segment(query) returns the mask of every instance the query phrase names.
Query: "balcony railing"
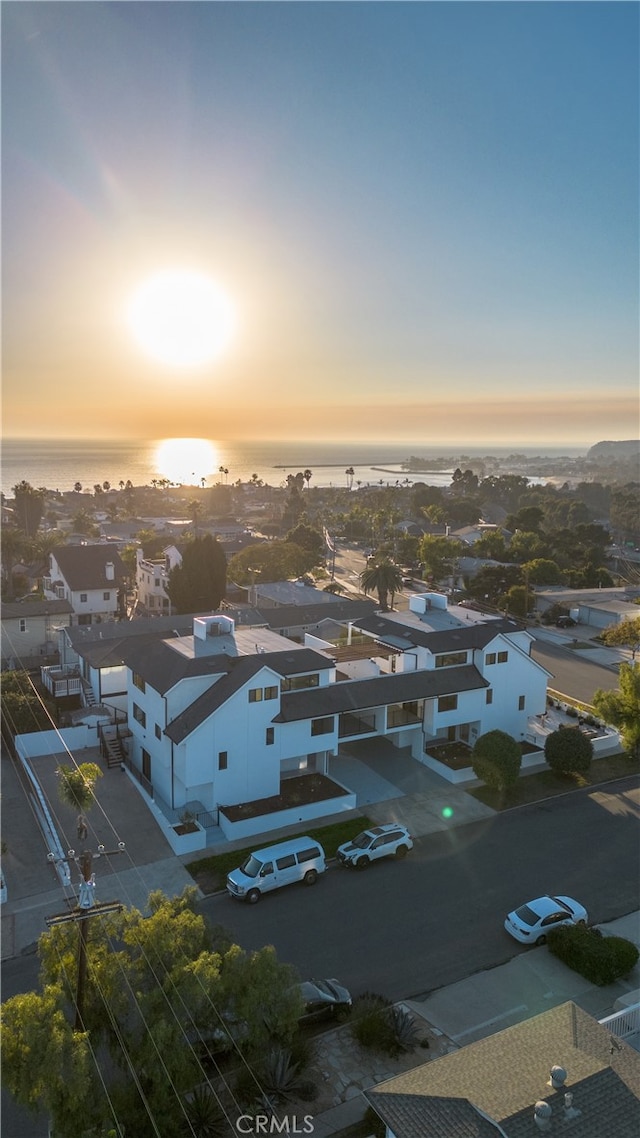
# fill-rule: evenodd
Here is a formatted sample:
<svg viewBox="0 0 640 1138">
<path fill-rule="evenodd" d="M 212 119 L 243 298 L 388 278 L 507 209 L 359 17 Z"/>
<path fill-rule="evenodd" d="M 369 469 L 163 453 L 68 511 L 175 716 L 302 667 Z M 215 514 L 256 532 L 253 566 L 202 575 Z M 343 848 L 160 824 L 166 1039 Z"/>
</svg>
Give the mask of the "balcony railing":
<svg viewBox="0 0 640 1138">
<path fill-rule="evenodd" d="M 339 718 L 339 738 L 342 738 L 366 734 L 370 734 L 376 730 L 375 715 L 365 716 L 359 716 L 349 713 L 342 713 Z"/>
<path fill-rule="evenodd" d="M 634 1035 L 640 1033 L 640 1003 L 636 1003 L 628 1008 L 619 1011 L 599 1021 L 602 1026 L 606 1027 L 610 1034 L 620 1038 L 626 1038 Z"/>
<path fill-rule="evenodd" d="M 77 667 L 45 666 L 41 668 L 41 681 L 45 688 L 56 698 L 80 694 L 82 689 L 82 680 Z"/>
<path fill-rule="evenodd" d="M 410 725 L 416 726 L 421 724 L 422 720 L 416 713 L 402 708 L 388 708 L 387 713 L 387 730 L 394 728 Z"/>
</svg>

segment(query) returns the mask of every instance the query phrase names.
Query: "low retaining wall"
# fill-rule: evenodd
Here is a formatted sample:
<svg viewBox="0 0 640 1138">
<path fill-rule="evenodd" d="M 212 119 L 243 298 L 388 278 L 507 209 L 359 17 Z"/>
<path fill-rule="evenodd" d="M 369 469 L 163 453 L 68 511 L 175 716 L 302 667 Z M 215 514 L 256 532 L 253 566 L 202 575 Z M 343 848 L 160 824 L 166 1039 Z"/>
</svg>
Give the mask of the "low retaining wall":
<svg viewBox="0 0 640 1138">
<path fill-rule="evenodd" d="M 356 808 L 356 793 L 345 790 L 344 795 L 321 801 L 298 806 L 272 813 L 256 816 L 233 822 L 227 818 L 222 807 L 219 809 L 218 820 L 220 828 L 228 840 L 248 837 L 327 816 Z"/>
</svg>

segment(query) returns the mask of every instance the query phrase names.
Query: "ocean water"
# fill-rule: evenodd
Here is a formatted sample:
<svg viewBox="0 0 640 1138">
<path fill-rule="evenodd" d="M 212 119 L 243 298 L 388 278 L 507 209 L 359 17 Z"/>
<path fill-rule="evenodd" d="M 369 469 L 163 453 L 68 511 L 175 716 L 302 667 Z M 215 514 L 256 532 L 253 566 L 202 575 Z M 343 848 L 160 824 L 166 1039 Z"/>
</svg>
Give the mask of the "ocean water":
<svg viewBox="0 0 640 1138">
<path fill-rule="evenodd" d="M 13 485 L 24 479 L 34 486 L 63 491 L 72 490 L 78 481 L 85 490 L 92 491 L 95 484 L 108 481 L 114 489 L 129 479 L 135 486 L 151 484 L 152 479 L 169 478 L 171 482 L 192 485 L 249 481 L 254 473 L 268 485 L 280 487 L 288 474 L 307 469 L 312 471 L 310 486 L 348 486 L 346 468 L 354 467 L 353 483 L 393 485 L 411 473 L 401 466 L 410 456 L 433 458 L 451 455 L 453 469 L 458 455 L 507 457 L 512 452 L 530 455 L 559 455 L 578 456 L 585 448 L 499 448 L 483 447 L 438 448 L 420 443 L 357 443 L 226 441 L 196 439 L 134 440 L 8 439 L 3 442 L 1 459 L 2 491 L 10 497 Z M 449 486 L 451 473 L 436 471 L 411 477 L 435 485 Z"/>
</svg>

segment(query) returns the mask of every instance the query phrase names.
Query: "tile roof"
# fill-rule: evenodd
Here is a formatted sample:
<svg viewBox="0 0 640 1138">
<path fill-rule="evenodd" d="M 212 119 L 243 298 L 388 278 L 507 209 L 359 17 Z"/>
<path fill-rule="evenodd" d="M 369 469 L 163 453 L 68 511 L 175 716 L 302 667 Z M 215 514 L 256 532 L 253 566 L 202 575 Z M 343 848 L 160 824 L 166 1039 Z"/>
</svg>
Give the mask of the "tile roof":
<svg viewBox="0 0 640 1138">
<path fill-rule="evenodd" d="M 640 1115 L 640 1055 L 622 1041 L 613 1040 L 608 1030 L 571 1001 L 550 1010 L 380 1084 L 365 1094 L 398 1138 L 455 1138 L 468 1132 L 449 1128 L 453 1100 L 465 1100 L 500 1125 L 508 1138 L 528 1138 L 537 1131 L 533 1122 L 533 1105 L 541 1099 L 551 1104 L 553 1133 L 569 1129 L 581 1138 L 637 1138 Z M 556 1064 L 566 1068 L 566 1084 L 558 1091 L 548 1085 L 550 1069 Z M 573 1107 L 581 1113 L 572 1124 L 564 1121 L 564 1093 L 573 1092 Z M 467 1133 L 484 1137 L 489 1131 L 478 1129 Z"/>
<path fill-rule="evenodd" d="M 317 688 L 285 693 L 281 697 L 280 714 L 274 718 L 274 722 L 292 722 L 322 715 L 337 714 L 348 711 L 363 710 L 394 703 L 435 697 L 488 687 L 488 683 L 473 665 L 467 665 L 462 667 L 434 670 L 423 670 L 379 676 L 366 679 L 340 682 Z"/>
<path fill-rule="evenodd" d="M 74 591 L 82 589 L 98 589 L 107 586 L 116 587 L 122 584 L 127 572 L 119 553 L 114 548 L 100 545 L 72 546 L 67 545 L 56 547 L 52 553 L 69 588 Z M 115 576 L 114 580 L 107 579 L 106 566 L 109 562 L 113 563 Z"/>
</svg>

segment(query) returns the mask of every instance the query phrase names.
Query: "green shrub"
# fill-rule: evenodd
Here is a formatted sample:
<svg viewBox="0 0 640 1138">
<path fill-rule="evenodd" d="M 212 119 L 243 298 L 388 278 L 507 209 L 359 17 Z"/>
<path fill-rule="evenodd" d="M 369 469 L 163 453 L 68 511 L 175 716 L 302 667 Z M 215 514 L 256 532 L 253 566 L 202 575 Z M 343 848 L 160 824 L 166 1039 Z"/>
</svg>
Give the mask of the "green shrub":
<svg viewBox="0 0 640 1138">
<path fill-rule="evenodd" d="M 473 749 L 472 765 L 474 774 L 488 786 L 503 791 L 515 784 L 519 775 L 522 758 L 521 748 L 518 742 L 502 730 L 493 730 L 479 737 Z"/>
<path fill-rule="evenodd" d="M 634 967 L 640 955 L 638 949 L 632 942 L 618 936 L 603 936 L 599 930 L 582 926 L 561 926 L 548 932 L 547 942 L 549 950 L 569 967 L 597 986 L 606 986 L 627 975 Z"/>
<path fill-rule="evenodd" d="M 552 770 L 557 774 L 585 774 L 589 771 L 593 755 L 593 746 L 590 739 L 577 727 L 565 727 L 557 730 L 548 735 L 545 741 L 545 759 Z"/>
<path fill-rule="evenodd" d="M 372 993 L 364 993 L 354 1002 L 351 1024 L 351 1031 L 355 1039 L 365 1048 L 381 1051 L 387 1054 L 392 1054 L 395 1046 L 395 1034 L 390 1012 L 391 1002 L 385 997 Z"/>
</svg>

